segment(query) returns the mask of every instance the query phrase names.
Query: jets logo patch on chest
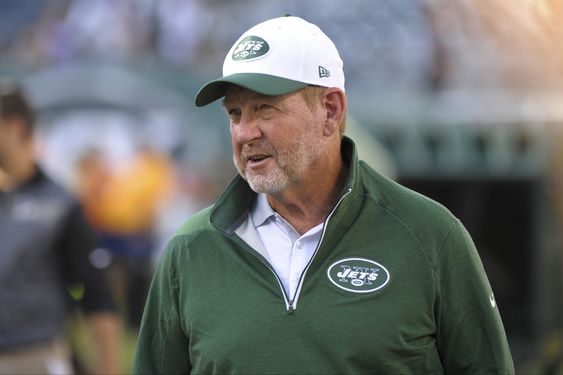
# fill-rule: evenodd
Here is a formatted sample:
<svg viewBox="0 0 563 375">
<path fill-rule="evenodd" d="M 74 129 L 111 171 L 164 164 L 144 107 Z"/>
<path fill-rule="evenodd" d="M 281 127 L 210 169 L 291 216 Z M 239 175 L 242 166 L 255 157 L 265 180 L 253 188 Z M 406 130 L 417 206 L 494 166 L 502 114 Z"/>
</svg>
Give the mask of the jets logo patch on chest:
<svg viewBox="0 0 563 375">
<path fill-rule="evenodd" d="M 387 285 L 390 279 L 389 271 L 382 265 L 372 260 L 361 258 L 346 258 L 335 262 L 328 268 L 327 273 L 328 278 L 332 284 L 343 290 L 355 293 L 367 293 L 374 292 L 381 289 Z"/>
</svg>

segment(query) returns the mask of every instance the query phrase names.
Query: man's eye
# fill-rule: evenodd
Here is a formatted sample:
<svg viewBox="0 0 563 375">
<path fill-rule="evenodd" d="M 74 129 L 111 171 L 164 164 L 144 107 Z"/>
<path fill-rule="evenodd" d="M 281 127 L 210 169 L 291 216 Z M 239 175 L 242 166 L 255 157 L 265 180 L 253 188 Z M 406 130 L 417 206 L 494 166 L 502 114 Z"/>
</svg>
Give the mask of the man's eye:
<svg viewBox="0 0 563 375">
<path fill-rule="evenodd" d="M 235 118 L 239 116 L 240 115 L 240 111 L 239 111 L 235 109 L 231 109 L 227 111 L 229 118 Z"/>
<path fill-rule="evenodd" d="M 269 110 L 275 108 L 272 105 L 268 104 L 262 104 L 257 108 L 260 110 Z"/>
</svg>

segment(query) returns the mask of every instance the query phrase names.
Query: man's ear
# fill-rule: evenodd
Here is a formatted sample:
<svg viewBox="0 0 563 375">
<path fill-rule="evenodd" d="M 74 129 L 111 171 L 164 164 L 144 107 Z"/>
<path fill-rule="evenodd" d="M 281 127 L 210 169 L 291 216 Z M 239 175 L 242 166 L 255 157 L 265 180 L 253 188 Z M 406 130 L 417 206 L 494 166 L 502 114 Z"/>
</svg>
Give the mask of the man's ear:
<svg viewBox="0 0 563 375">
<path fill-rule="evenodd" d="M 340 125 L 346 115 L 346 109 L 347 105 L 345 93 L 337 88 L 328 88 L 323 94 L 324 107 L 326 115 L 325 125 L 323 131 L 326 136 L 331 136 L 334 132 L 338 133 Z"/>
</svg>

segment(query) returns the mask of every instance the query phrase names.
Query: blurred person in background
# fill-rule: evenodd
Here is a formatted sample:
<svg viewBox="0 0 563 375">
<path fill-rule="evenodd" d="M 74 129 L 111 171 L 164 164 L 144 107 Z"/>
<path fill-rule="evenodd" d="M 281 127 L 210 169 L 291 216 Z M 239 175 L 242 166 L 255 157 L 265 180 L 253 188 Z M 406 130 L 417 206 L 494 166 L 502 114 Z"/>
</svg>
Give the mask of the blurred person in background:
<svg viewBox="0 0 563 375">
<path fill-rule="evenodd" d="M 192 216 L 176 233 L 162 257 L 152 283 L 144 313 L 134 363 L 134 373 L 297 373 L 302 374 L 395 373 L 508 374 L 515 371 L 496 300 L 472 239 L 460 221 L 443 206 L 388 179 L 358 159 L 355 143 L 344 134 L 347 108 L 342 60 L 332 41 L 318 27 L 297 17 L 281 17 L 255 25 L 237 40 L 224 60 L 223 77 L 204 85 L 196 97 L 196 105 L 203 106 L 224 97 L 223 106 L 229 118 L 234 160 L 239 174 L 214 205 Z"/>
<path fill-rule="evenodd" d="M 56 374 L 68 374 L 74 372 L 71 349 L 67 339 L 66 324 L 74 305 L 69 290 L 82 290 L 78 303 L 86 318 L 90 333 L 97 344 L 95 353 L 97 368 L 92 370 L 105 374 L 120 373 L 121 324 L 112 294 L 103 271 L 94 265 L 93 259 L 97 245 L 96 237 L 88 225 L 76 200 L 54 182 L 42 171 L 36 159 L 34 136 L 34 112 L 22 90 L 12 82 L 2 81 L 0 87 L 0 307 L 0 374 Z"/>
<path fill-rule="evenodd" d="M 77 171 L 78 181 L 78 194 L 84 206 L 86 216 L 97 232 L 102 246 L 111 256 L 109 275 L 118 302 L 123 308 L 127 326 L 136 333 L 139 327 L 145 301 L 154 268 L 154 254 L 157 250 L 156 229 L 156 221 L 159 209 L 172 187 L 173 164 L 167 155 L 147 145 L 139 148 L 132 157 L 117 168 L 111 165 L 102 151 L 95 149 L 87 150 L 80 158 Z"/>
</svg>

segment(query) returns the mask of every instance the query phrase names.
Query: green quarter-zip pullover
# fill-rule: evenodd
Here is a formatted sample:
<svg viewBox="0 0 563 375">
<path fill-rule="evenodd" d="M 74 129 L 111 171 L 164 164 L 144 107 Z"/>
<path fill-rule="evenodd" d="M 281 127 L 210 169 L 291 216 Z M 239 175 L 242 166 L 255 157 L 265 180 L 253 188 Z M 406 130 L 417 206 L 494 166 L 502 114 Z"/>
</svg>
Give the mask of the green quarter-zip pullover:
<svg viewBox="0 0 563 375">
<path fill-rule="evenodd" d="M 234 232 L 247 219 L 249 207 L 256 195 L 242 178 L 237 177 L 215 204 L 190 218 L 171 240 L 155 274 L 145 309 L 134 365 L 135 374 L 171 374 L 175 373 L 218 374 L 491 374 L 515 373 L 498 307 L 473 242 L 461 223 L 443 206 L 380 175 L 357 158 L 353 142 L 345 137 L 342 144 L 343 158 L 349 166 L 348 179 L 340 200 L 326 221 L 319 245 L 301 277 L 295 300 L 289 300 L 276 274 L 265 259 Z"/>
</svg>

